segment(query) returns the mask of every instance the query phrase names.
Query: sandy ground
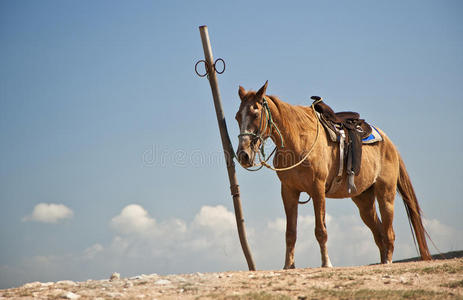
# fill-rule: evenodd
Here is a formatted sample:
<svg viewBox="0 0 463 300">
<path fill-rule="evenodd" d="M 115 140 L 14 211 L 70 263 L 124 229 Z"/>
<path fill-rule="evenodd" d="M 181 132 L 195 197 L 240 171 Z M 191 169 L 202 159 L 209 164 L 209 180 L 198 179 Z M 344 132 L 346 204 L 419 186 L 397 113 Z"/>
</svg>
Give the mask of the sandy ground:
<svg viewBox="0 0 463 300">
<path fill-rule="evenodd" d="M 163 276 L 155 274 L 125 278 L 114 275 L 112 279 L 100 280 L 89 280 L 85 282 L 62 281 L 45 283 L 35 282 L 26 284 L 20 287 L 0 291 L 0 299 L 196 299 L 363 299 L 463 299 L 463 257 L 429 262 L 411 262 L 357 267 L 321 268 L 248 272 L 201 273 Z"/>
</svg>

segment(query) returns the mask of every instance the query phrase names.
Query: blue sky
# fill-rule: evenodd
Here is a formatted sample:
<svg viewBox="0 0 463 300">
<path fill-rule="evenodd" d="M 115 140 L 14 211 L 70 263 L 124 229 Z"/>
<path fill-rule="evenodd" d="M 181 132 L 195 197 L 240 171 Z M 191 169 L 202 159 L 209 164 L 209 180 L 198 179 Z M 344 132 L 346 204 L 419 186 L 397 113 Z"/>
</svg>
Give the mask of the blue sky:
<svg viewBox="0 0 463 300">
<path fill-rule="evenodd" d="M 415 186 L 431 235 L 441 251 L 459 250 L 463 248 L 462 194 L 463 144 L 460 133 L 463 95 L 463 4 L 459 1 L 367 1 L 229 1 L 1 1 L 0 6 L 0 203 L 0 289 L 27 282 L 69 279 L 107 278 L 114 270 L 127 277 L 142 273 L 171 273 L 246 269 L 234 228 L 233 211 L 209 86 L 206 80 L 196 76 L 193 69 L 195 62 L 203 57 L 198 26 L 208 25 L 215 57 L 224 57 L 228 69 L 218 78 L 232 141 L 236 144 L 238 129 L 233 117 L 238 108 L 238 86 L 256 90 L 269 79 L 269 92 L 292 104 L 309 104 L 310 95 L 321 95 L 335 110 L 354 110 L 386 132 L 399 148 Z M 282 268 L 284 252 L 284 215 L 277 176 L 268 170 L 250 174 L 239 168 L 238 175 L 250 242 L 258 269 Z M 371 235 L 362 223 L 352 201 L 346 200 L 327 200 L 329 247 L 332 263 L 337 266 L 373 263 L 379 260 Z M 313 210 L 310 204 L 302 208 L 295 262 L 297 267 L 320 266 L 320 257 L 313 231 Z M 416 255 L 400 199 L 394 223 L 397 235 L 395 259 Z"/>
</svg>

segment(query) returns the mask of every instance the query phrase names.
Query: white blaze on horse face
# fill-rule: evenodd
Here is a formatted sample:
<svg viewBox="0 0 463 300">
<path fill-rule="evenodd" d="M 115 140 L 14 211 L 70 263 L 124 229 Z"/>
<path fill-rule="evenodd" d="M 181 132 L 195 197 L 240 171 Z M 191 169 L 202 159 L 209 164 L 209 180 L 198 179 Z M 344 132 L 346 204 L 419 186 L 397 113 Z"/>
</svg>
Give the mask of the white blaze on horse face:
<svg viewBox="0 0 463 300">
<path fill-rule="evenodd" d="M 240 134 L 252 133 L 248 129 L 249 124 L 251 119 L 247 112 L 249 108 L 250 107 L 245 106 L 241 112 L 241 119 Z M 246 136 L 242 136 L 240 138 L 244 137 Z"/>
</svg>

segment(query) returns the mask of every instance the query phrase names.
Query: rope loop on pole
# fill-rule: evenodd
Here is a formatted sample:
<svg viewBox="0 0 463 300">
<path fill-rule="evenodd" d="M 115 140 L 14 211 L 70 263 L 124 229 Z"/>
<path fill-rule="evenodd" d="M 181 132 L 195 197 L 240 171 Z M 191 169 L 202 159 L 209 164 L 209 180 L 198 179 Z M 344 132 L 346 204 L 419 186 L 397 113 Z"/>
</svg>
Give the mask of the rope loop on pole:
<svg viewBox="0 0 463 300">
<path fill-rule="evenodd" d="M 223 74 L 225 70 L 226 67 L 225 62 L 222 58 L 217 58 L 219 59 L 216 59 L 213 66 L 215 71 L 217 72 L 215 73 L 222 74 Z M 216 69 L 217 62 L 222 62 L 223 66 L 223 67 L 222 71 L 218 71 L 217 67 Z"/>
<path fill-rule="evenodd" d="M 204 60 L 200 60 L 196 62 L 195 66 L 195 70 L 196 74 L 200 77 L 206 77 L 204 76 L 208 75 L 209 71 L 208 65 L 206 61 Z M 201 63 L 204 63 L 205 73 L 203 74 L 199 73 L 198 69 L 198 65 Z"/>
</svg>

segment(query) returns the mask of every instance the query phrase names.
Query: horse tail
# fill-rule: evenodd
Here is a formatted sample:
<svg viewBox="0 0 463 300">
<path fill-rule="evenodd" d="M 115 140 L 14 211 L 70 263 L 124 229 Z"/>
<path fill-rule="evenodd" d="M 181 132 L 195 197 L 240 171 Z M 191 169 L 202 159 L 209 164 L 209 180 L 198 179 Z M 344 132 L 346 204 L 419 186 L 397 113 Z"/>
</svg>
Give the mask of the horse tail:
<svg viewBox="0 0 463 300">
<path fill-rule="evenodd" d="M 404 202 L 407 214 L 411 229 L 414 241 L 416 247 L 416 241 L 418 244 L 419 250 L 422 260 L 430 260 L 432 259 L 427 245 L 426 236 L 430 237 L 429 236 L 422 223 L 421 210 L 413 187 L 409 176 L 404 163 L 402 159 L 399 154 L 400 168 L 398 183 L 398 190 Z"/>
</svg>

